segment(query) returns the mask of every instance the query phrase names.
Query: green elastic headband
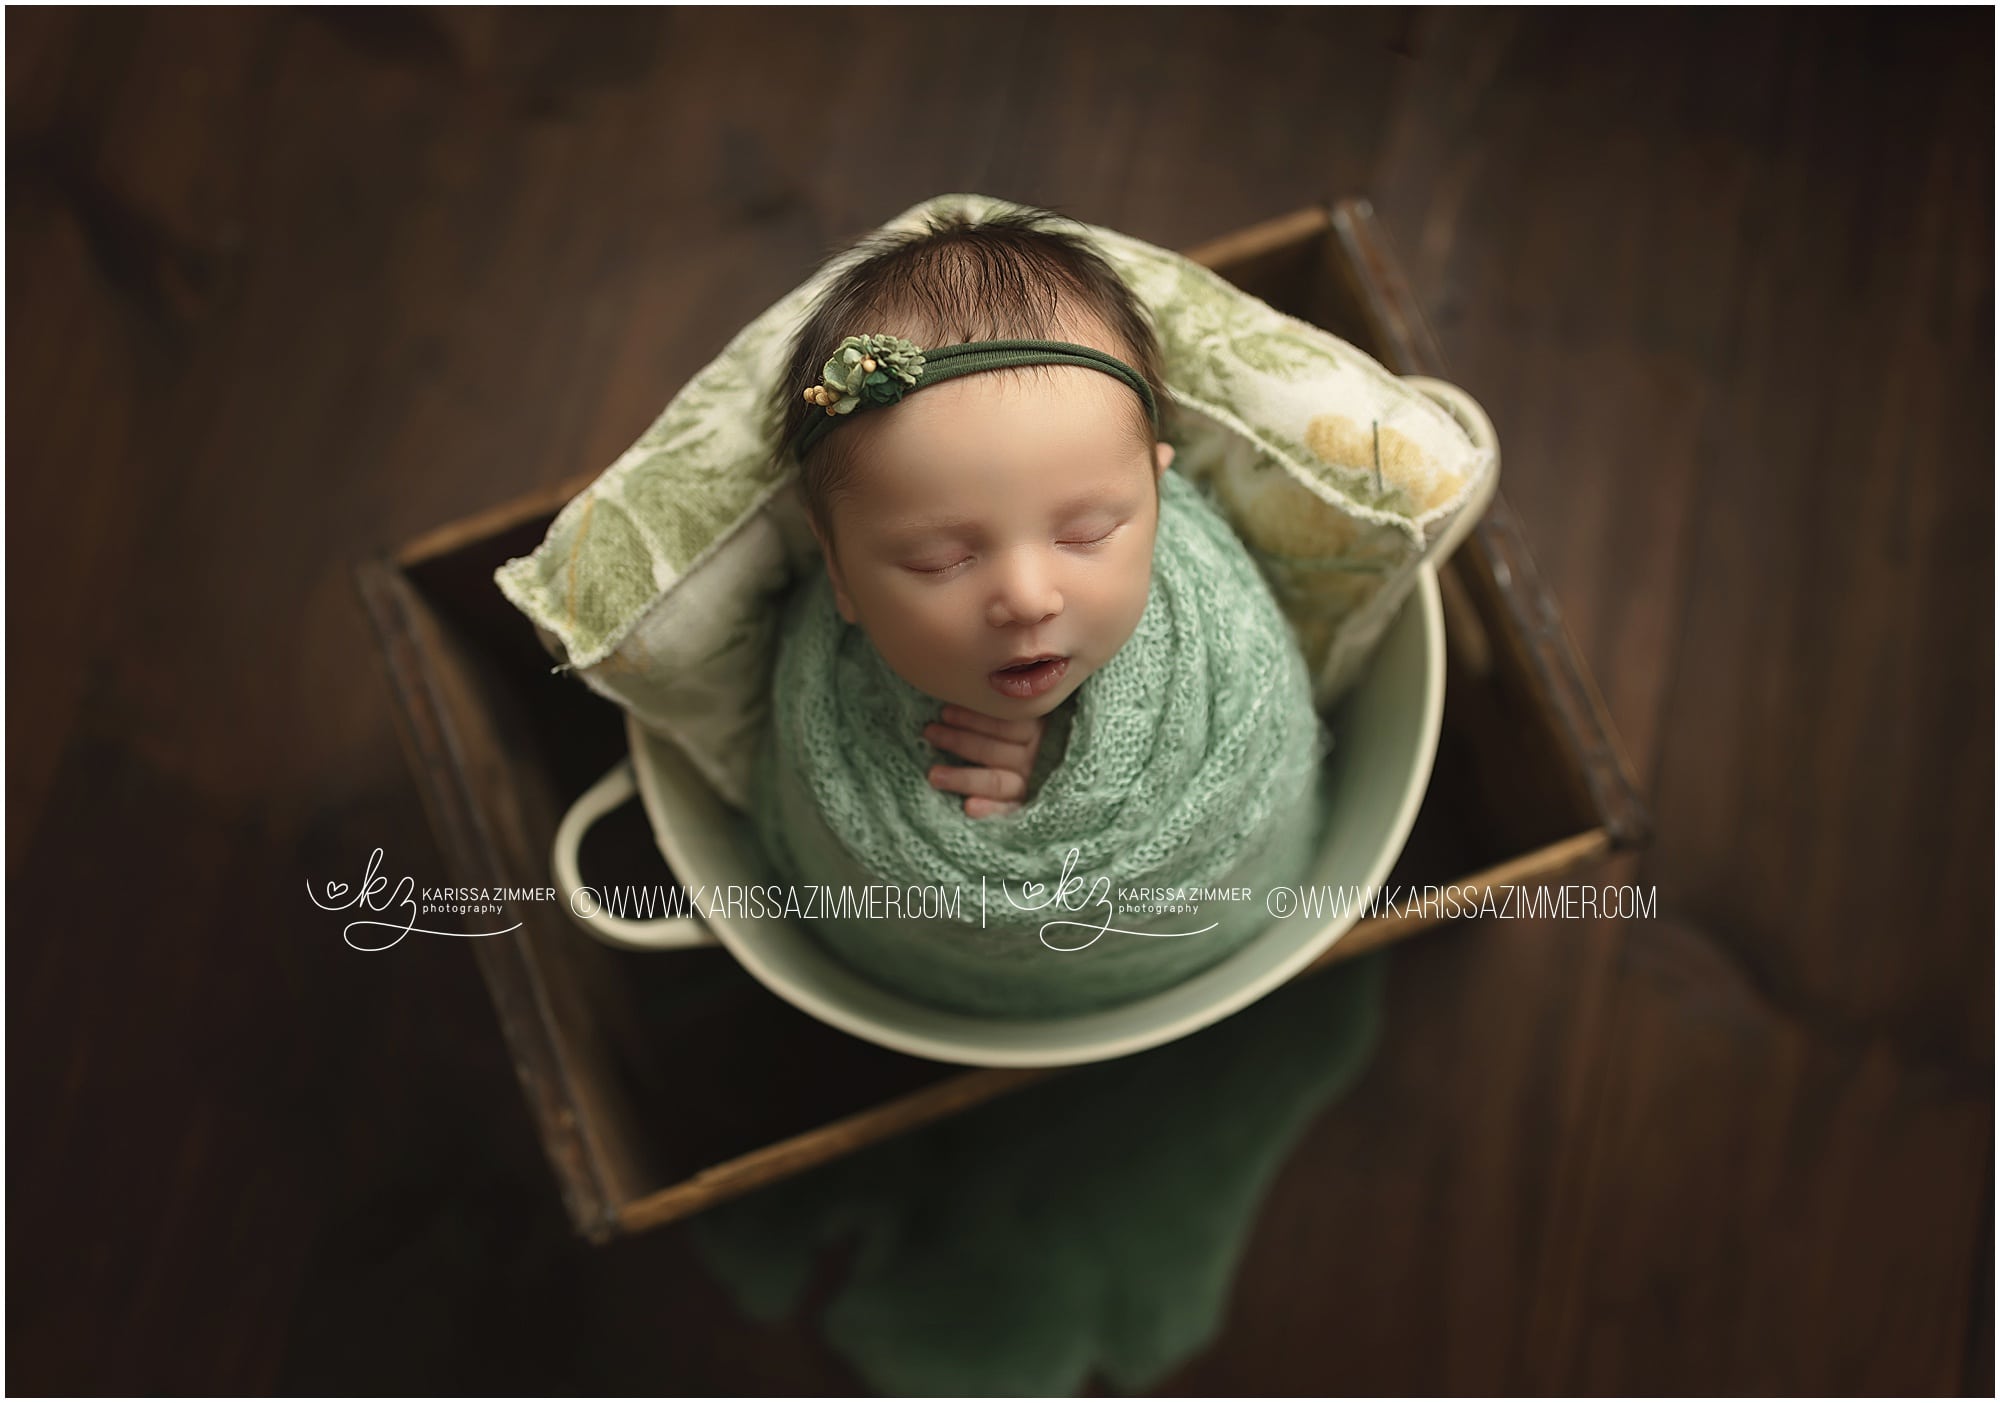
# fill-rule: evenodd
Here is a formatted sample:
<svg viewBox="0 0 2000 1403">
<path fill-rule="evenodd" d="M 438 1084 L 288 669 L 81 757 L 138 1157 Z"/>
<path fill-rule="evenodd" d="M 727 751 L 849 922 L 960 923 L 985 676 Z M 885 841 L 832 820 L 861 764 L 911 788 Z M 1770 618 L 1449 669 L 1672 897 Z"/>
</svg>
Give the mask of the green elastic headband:
<svg viewBox="0 0 2000 1403">
<path fill-rule="evenodd" d="M 821 383 L 805 388 L 804 398 L 826 412 L 809 420 L 793 444 L 799 459 L 856 410 L 894 404 L 910 391 L 964 375 L 1018 366 L 1046 364 L 1083 366 L 1115 376 L 1133 388 L 1142 399 L 1157 438 L 1160 426 L 1159 410 L 1152 389 L 1144 376 L 1125 362 L 1096 349 L 1067 342 L 1029 339 L 1004 339 L 953 345 L 926 351 L 901 338 L 880 334 L 846 337 L 824 366 Z"/>
</svg>

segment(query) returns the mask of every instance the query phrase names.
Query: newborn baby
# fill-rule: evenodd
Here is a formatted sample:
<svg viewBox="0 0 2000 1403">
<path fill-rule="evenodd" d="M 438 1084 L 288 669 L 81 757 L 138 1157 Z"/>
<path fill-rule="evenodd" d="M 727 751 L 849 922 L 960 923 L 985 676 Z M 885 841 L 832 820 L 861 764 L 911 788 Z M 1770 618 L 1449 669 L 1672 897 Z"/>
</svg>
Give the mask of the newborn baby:
<svg viewBox="0 0 2000 1403">
<path fill-rule="evenodd" d="M 771 743 L 759 751 L 753 804 L 759 835 L 779 877 L 835 901 L 869 890 L 897 894 L 900 910 L 857 904 L 804 917 L 824 945 L 869 980 L 931 1005 L 983 1016 L 1030 1018 L 1085 1014 L 1166 989 L 1217 963 L 1267 927 L 1266 889 L 1301 879 L 1320 831 L 1315 776 L 1324 745 L 1297 641 L 1240 540 L 1190 480 L 1172 471 L 1159 420 L 1165 400 L 1156 338 L 1132 292 L 1085 242 L 1028 213 L 880 237 L 842 265 L 798 332 L 781 393 L 781 468 L 796 460 L 804 505 L 824 563 L 788 595 L 773 671 Z"/>
<path fill-rule="evenodd" d="M 984 371 L 928 386 L 887 412 L 865 408 L 799 455 L 801 493 L 843 618 L 862 629 L 890 668 L 943 705 L 925 738 L 967 764 L 934 766 L 930 782 L 964 798 L 965 814 L 982 818 L 1020 809 L 1050 717 L 1125 645 L 1147 605 L 1159 508 L 1159 481 L 1175 450 L 1158 439 L 1155 406 L 1166 403 L 1155 336 L 1135 298 L 1115 272 L 1081 241 L 1019 215 L 889 240 L 838 279 L 797 335 L 785 382 L 783 443 L 792 444 L 835 411 L 798 385 L 818 385 L 828 353 L 854 327 L 887 333 L 924 347 L 1020 338 L 1076 343 L 1123 361 L 1151 395 L 1096 367 L 1042 363 Z"/>
</svg>

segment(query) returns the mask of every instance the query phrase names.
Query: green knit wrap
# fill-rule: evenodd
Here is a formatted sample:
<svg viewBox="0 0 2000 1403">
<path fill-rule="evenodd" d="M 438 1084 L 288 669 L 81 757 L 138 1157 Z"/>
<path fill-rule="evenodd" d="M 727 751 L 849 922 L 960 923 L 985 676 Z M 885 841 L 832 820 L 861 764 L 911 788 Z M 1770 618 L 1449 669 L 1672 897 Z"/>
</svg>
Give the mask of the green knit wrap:
<svg viewBox="0 0 2000 1403">
<path fill-rule="evenodd" d="M 780 878 L 799 888 L 940 887 L 958 892 L 957 920 L 893 914 L 827 917 L 810 924 L 835 954 L 869 981 L 941 1009 L 999 1018 L 1049 1018 L 1094 1011 L 1163 990 L 1213 965 L 1269 925 L 1266 891 L 1304 878 L 1322 831 L 1318 766 L 1331 742 L 1315 711 L 1301 654 L 1292 631 L 1237 536 L 1189 480 L 1171 470 L 1162 475 L 1160 517 L 1148 603 L 1130 640 L 1054 714 L 1028 801 L 1014 814 L 976 820 L 963 814 L 963 799 L 929 784 L 931 765 L 965 763 L 922 737 L 942 706 L 889 670 L 862 630 L 840 619 L 823 569 L 788 598 L 774 675 L 773 734 L 756 767 L 754 822 Z M 1024 911 L 1057 891 L 1067 863 L 1073 876 L 1064 901 Z M 1156 910 L 1160 891 L 1212 890 L 1164 903 L 1192 909 Z M 1213 889 L 1244 889 L 1249 895 L 1219 898 Z"/>
</svg>

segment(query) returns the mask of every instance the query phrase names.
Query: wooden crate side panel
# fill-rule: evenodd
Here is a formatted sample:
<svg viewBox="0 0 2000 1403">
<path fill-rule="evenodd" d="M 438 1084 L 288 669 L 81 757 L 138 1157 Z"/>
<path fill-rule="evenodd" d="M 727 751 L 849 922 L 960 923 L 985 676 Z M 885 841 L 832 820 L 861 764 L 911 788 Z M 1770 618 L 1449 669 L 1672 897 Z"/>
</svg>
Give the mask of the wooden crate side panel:
<svg viewBox="0 0 2000 1403">
<path fill-rule="evenodd" d="M 1502 493 L 1498 494 L 1458 555 L 1467 558 L 1461 576 L 1468 585 L 1483 587 L 1493 604 L 1498 637 L 1510 645 L 1544 712 L 1546 726 L 1561 738 L 1574 783 L 1587 798 L 1596 820 L 1622 850 L 1644 845 L 1651 836 L 1651 816 L 1597 688 L 1588 675 L 1533 562 L 1517 522 Z M 1350 198 L 1334 207 L 1330 257 L 1341 270 L 1352 302 L 1372 329 L 1373 354 L 1395 372 L 1449 379 L 1443 354 L 1367 201 Z"/>
<path fill-rule="evenodd" d="M 476 957 L 493 999 L 516 1069 L 573 1223 L 584 1235 L 600 1240 L 608 1233 L 618 1192 L 607 1169 L 616 1157 L 618 1110 L 593 1089 L 594 1035 L 588 1011 L 577 1007 L 563 979 L 550 979 L 551 965 L 537 954 L 532 908 L 508 907 L 523 929 L 476 942 Z M 391 564 L 372 560 L 357 569 L 357 585 L 383 648 L 398 701 L 398 724 L 425 806 L 455 877 L 472 884 L 535 885 L 497 862 L 485 802 L 493 790 L 468 784 L 467 748 L 486 743 L 486 732 L 469 713 L 477 708 L 452 675 L 452 646 L 425 603 Z"/>
</svg>

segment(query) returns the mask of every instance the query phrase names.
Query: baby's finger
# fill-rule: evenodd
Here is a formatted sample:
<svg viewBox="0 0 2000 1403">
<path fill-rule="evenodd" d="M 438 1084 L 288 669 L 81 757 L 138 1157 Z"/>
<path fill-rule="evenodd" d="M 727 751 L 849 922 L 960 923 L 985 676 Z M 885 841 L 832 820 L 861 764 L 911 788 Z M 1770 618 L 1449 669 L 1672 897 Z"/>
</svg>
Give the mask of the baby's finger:
<svg viewBox="0 0 2000 1403">
<path fill-rule="evenodd" d="M 968 817 L 977 818 L 995 817 L 1019 811 L 1022 806 L 1020 802 L 1004 802 L 978 797 L 968 797 L 964 803 L 964 811 Z"/>
<path fill-rule="evenodd" d="M 1039 736 L 1043 721 L 1039 718 L 1020 720 L 1007 720 L 978 713 L 956 705 L 945 705 L 942 718 L 945 723 L 1002 740 L 1023 744 Z"/>
<path fill-rule="evenodd" d="M 1026 746 L 996 739 L 983 734 L 954 727 L 933 724 L 926 727 L 923 735 L 934 745 L 975 764 L 995 768 L 1024 770 L 1031 768 L 1033 759 Z"/>
<path fill-rule="evenodd" d="M 934 766 L 929 773 L 929 780 L 934 787 L 962 794 L 1006 801 L 1024 799 L 1026 792 L 1026 781 L 1022 776 L 1011 771 L 971 767 Z"/>
</svg>

